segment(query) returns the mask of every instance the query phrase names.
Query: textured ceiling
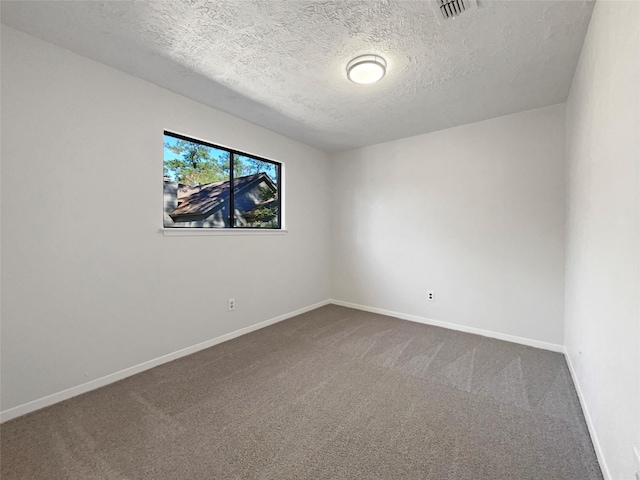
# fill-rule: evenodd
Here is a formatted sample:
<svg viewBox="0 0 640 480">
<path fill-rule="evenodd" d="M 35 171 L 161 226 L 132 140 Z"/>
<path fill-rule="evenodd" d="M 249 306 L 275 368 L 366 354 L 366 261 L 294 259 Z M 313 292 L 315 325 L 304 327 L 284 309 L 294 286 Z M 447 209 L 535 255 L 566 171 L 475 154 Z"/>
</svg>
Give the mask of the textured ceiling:
<svg viewBox="0 0 640 480">
<path fill-rule="evenodd" d="M 593 7 L 593 1 L 572 1 L 478 0 L 479 8 L 439 25 L 428 1 L 395 1 L 235 0 L 229 1 L 177 0 L 169 1 L 43 1 L 3 1 L 1 5 L 3 23 L 252 122 L 332 153 L 441 129 L 565 101 Z M 350 59 L 361 53 L 377 53 L 388 61 L 387 76 L 377 85 L 359 86 L 348 82 L 344 68 Z"/>
</svg>

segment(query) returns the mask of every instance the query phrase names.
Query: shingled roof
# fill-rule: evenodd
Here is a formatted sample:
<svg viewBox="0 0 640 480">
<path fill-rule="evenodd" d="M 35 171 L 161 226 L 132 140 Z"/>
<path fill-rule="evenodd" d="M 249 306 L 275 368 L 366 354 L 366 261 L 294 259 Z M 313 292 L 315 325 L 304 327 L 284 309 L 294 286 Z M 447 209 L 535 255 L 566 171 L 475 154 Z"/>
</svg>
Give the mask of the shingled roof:
<svg viewBox="0 0 640 480">
<path fill-rule="evenodd" d="M 230 181 L 226 180 L 202 185 L 198 186 L 188 187 L 190 193 L 178 199 L 178 207 L 169 214 L 174 220 L 181 217 L 206 216 L 210 211 L 223 202 L 228 201 L 230 190 Z M 265 181 L 276 190 L 276 187 L 266 173 L 262 172 L 256 174 L 234 178 L 234 193 L 239 194 L 246 189 L 251 188 Z"/>
</svg>

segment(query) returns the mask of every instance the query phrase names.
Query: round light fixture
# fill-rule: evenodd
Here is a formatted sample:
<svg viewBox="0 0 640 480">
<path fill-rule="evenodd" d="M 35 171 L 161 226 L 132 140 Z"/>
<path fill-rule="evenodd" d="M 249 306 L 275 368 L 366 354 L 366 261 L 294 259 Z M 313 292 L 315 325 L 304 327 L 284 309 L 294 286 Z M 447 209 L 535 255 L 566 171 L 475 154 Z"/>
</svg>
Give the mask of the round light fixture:
<svg viewBox="0 0 640 480">
<path fill-rule="evenodd" d="M 372 55 L 363 55 L 355 58 L 347 64 L 347 77 L 353 82 L 359 84 L 372 84 L 382 79 L 386 72 L 386 61 L 380 56 L 370 54 Z"/>
</svg>

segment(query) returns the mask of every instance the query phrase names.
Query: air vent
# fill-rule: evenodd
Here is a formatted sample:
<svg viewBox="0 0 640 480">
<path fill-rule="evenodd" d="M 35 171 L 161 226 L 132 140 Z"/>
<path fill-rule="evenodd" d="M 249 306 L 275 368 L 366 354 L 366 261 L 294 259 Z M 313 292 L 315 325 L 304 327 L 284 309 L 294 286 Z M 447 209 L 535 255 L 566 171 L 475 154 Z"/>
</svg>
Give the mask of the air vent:
<svg viewBox="0 0 640 480">
<path fill-rule="evenodd" d="M 477 8 L 477 0 L 431 0 L 436 16 L 439 21 L 447 20 L 451 20 L 467 11 Z"/>
</svg>

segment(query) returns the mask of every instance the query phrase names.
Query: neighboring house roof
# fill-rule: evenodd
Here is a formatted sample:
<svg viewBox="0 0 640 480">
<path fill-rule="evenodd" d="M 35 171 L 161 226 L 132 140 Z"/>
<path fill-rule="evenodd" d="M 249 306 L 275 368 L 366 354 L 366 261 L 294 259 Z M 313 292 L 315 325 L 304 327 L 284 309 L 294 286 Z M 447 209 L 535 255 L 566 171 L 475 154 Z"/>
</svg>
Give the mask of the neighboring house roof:
<svg viewBox="0 0 640 480">
<path fill-rule="evenodd" d="M 213 185 L 211 184 L 197 185 L 195 186 L 178 183 L 177 194 L 177 199 L 180 200 L 191 195 L 191 194 L 199 192 L 203 187 L 209 185 Z M 222 182 L 215 182 L 218 183 L 224 183 Z"/>
<path fill-rule="evenodd" d="M 212 210 L 223 202 L 228 201 L 230 189 L 230 182 L 227 180 L 198 186 L 188 186 L 180 185 L 179 190 L 182 194 L 178 194 L 178 207 L 171 212 L 170 216 L 174 219 L 182 217 L 205 216 Z M 264 182 L 276 193 L 276 187 L 266 173 L 262 172 L 257 174 L 234 178 L 234 194 L 240 194 L 247 189 L 252 188 Z"/>
</svg>

